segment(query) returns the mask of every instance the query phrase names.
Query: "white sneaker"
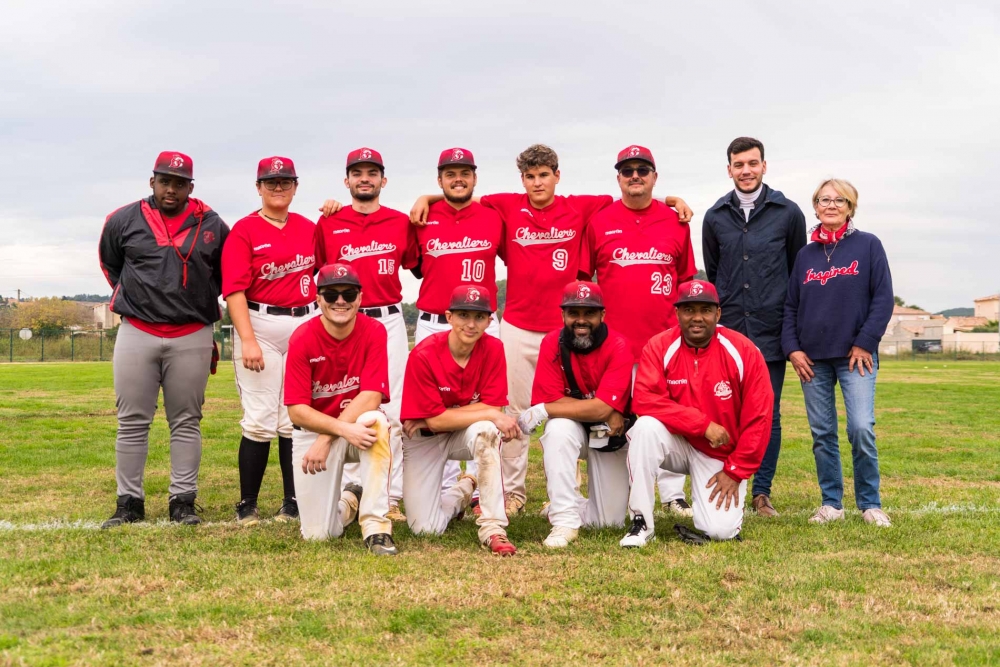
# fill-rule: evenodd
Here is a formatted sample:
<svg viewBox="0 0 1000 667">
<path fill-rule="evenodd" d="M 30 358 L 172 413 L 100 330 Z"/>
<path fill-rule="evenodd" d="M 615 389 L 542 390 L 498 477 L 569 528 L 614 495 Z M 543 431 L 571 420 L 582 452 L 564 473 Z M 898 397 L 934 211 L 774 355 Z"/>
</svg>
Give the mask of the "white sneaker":
<svg viewBox="0 0 1000 667">
<path fill-rule="evenodd" d="M 662 504 L 664 512 L 673 514 L 684 517 L 691 518 L 693 517 L 693 509 L 683 497 L 678 499 L 675 499 Z"/>
<path fill-rule="evenodd" d="M 891 527 L 892 525 L 891 521 L 887 514 L 880 508 L 869 508 L 862 513 L 863 517 L 866 523 L 873 524 L 879 527 Z"/>
<path fill-rule="evenodd" d="M 639 548 L 644 546 L 655 539 L 654 531 L 647 528 L 646 523 L 642 515 L 636 514 L 633 518 L 630 530 L 620 541 L 620 546 L 627 548 Z"/>
<path fill-rule="evenodd" d="M 544 546 L 554 549 L 566 547 L 578 537 L 578 530 L 570 528 L 555 526 L 551 531 L 547 538 L 543 542 Z"/>
<path fill-rule="evenodd" d="M 838 520 L 842 520 L 844 517 L 844 510 L 825 505 L 818 508 L 808 521 L 811 523 L 823 524 Z"/>
</svg>

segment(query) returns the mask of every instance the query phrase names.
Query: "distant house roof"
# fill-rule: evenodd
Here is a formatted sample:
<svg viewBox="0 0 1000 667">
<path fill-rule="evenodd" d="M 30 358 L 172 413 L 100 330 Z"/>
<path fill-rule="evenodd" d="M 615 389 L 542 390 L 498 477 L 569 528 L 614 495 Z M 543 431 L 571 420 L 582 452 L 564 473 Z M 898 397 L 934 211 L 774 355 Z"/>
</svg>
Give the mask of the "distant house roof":
<svg viewBox="0 0 1000 667">
<path fill-rule="evenodd" d="M 898 306 L 894 306 L 892 315 L 925 315 L 929 316 L 932 314 L 919 308 L 914 308 Z"/>
<path fill-rule="evenodd" d="M 1000 299 L 1000 294 L 994 294 L 992 295 L 978 298 L 974 299 L 974 302 L 987 301 Z"/>
<path fill-rule="evenodd" d="M 948 319 L 945 326 L 950 327 L 956 331 L 970 331 L 976 327 L 988 325 L 989 321 L 987 317 L 978 317 L 971 316 L 967 317 L 953 317 Z"/>
</svg>

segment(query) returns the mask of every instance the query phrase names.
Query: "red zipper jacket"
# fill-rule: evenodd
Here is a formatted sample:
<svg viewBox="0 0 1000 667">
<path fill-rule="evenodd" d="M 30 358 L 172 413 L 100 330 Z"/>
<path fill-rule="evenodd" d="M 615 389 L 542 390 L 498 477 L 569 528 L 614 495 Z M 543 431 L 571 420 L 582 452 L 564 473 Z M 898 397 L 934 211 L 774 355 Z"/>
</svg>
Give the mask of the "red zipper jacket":
<svg viewBox="0 0 1000 667">
<path fill-rule="evenodd" d="M 671 433 L 685 437 L 693 447 L 707 456 L 724 462 L 723 470 L 733 479 L 741 481 L 753 475 L 761 464 L 770 436 L 773 405 L 773 394 L 765 361 L 761 353 L 745 336 L 731 329 L 718 327 L 707 348 L 692 348 L 683 341 L 680 328 L 675 327 L 653 337 L 643 350 L 635 379 L 632 407 L 637 415 L 654 417 L 663 423 Z M 713 448 L 703 434 L 712 421 L 723 426 L 730 435 L 730 443 L 719 448 Z"/>
</svg>

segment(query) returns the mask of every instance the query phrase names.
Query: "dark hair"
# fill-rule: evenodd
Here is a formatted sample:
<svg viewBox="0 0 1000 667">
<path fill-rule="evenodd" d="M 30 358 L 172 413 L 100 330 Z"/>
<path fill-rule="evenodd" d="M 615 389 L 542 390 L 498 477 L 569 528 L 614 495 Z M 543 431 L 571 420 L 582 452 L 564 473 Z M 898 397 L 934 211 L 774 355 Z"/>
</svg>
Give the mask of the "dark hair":
<svg viewBox="0 0 1000 667">
<path fill-rule="evenodd" d="M 519 170 L 522 174 L 533 168 L 540 167 L 549 167 L 554 172 L 558 170 L 558 157 L 555 151 L 546 145 L 540 144 L 534 144 L 522 152 L 517 158 L 516 163 Z"/>
<path fill-rule="evenodd" d="M 756 148 L 760 151 L 761 160 L 764 161 L 764 146 L 759 140 L 749 137 L 738 137 L 731 142 L 727 150 L 727 161 L 731 163 L 732 157 L 735 154 L 744 152 Z"/>
</svg>

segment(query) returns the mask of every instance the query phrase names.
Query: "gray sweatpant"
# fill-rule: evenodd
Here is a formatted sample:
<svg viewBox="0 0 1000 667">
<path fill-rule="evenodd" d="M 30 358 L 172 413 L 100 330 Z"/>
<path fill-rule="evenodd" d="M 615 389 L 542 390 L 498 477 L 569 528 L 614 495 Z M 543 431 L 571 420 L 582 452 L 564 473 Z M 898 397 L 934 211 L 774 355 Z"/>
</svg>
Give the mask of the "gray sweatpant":
<svg viewBox="0 0 1000 667">
<path fill-rule="evenodd" d="M 116 440 L 116 475 L 119 495 L 129 495 L 141 499 L 145 497 L 143 484 L 148 448 L 149 430 L 156 410 L 159 391 L 162 385 L 165 411 L 170 431 L 171 482 L 169 488 L 170 497 L 196 491 L 202 448 L 200 422 L 210 368 L 213 342 L 212 327 L 208 325 L 195 333 L 177 338 L 160 338 L 137 329 L 126 320 L 121 323 L 114 350 L 113 365 L 119 427 Z"/>
</svg>

